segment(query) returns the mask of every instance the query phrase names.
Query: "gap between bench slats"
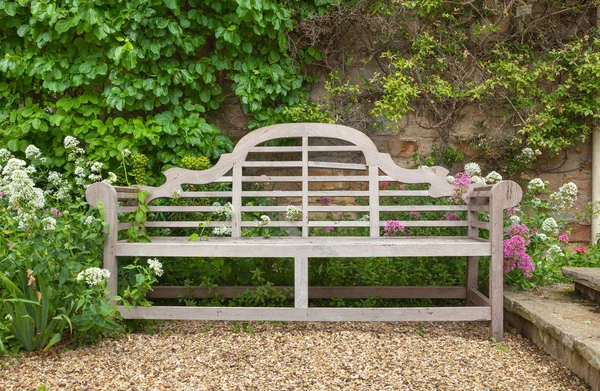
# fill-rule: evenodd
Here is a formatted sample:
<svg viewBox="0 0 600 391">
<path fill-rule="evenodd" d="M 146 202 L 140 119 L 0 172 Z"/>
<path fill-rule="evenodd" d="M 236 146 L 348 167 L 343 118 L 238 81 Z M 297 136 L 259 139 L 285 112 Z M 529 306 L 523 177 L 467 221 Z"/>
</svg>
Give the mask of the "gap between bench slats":
<svg viewBox="0 0 600 391">
<path fill-rule="evenodd" d="M 426 298 L 439 299 L 443 298 L 452 299 L 466 299 L 466 288 L 462 286 L 308 286 L 308 298 L 367 298 L 375 296 L 385 299 L 405 298 L 409 299 Z M 154 286 L 152 291 L 148 292 L 147 298 L 177 298 L 181 296 L 192 298 L 206 298 L 215 297 L 232 298 L 247 291 L 257 291 L 257 286 L 226 286 L 209 288 L 209 287 L 163 286 Z M 273 288 L 293 298 L 293 286 L 273 286 Z"/>
</svg>

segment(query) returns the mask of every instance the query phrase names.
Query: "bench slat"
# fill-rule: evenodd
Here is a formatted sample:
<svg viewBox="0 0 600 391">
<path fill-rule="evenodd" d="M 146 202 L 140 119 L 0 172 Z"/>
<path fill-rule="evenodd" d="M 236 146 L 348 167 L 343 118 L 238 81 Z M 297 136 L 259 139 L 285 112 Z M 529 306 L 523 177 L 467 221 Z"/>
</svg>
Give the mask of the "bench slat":
<svg viewBox="0 0 600 391">
<path fill-rule="evenodd" d="M 474 220 L 470 222 L 470 224 L 471 226 L 477 228 L 489 230 L 490 229 L 490 225 L 489 222 L 485 222 Z"/>
<path fill-rule="evenodd" d="M 257 147 L 250 148 L 249 152 L 260 153 L 269 153 L 292 152 L 302 152 L 302 146 L 259 146 Z M 363 152 L 360 148 L 356 146 L 309 146 L 308 149 L 309 152 Z"/>
<path fill-rule="evenodd" d="M 140 306 L 132 306 L 129 311 L 120 305 L 118 309 L 124 319 L 167 319 L 190 320 L 219 320 L 242 321 L 458 321 L 483 321 L 492 319 L 490 307 L 461 307 L 457 308 L 447 307 L 379 308 L 309 308 L 305 309 L 295 308 L 241 307 L 197 307 L 163 306 L 144 307 Z"/>
</svg>

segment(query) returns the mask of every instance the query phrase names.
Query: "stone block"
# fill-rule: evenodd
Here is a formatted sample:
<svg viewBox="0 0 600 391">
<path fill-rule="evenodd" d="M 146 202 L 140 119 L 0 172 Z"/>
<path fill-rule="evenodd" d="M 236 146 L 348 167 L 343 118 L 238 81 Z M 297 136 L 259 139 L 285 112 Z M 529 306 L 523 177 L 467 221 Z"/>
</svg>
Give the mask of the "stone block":
<svg viewBox="0 0 600 391">
<path fill-rule="evenodd" d="M 402 140 L 398 138 L 394 138 L 389 141 L 389 153 L 393 156 L 408 157 L 412 157 L 416 153 L 418 149 L 418 144 L 414 141 L 410 141 Z"/>
</svg>

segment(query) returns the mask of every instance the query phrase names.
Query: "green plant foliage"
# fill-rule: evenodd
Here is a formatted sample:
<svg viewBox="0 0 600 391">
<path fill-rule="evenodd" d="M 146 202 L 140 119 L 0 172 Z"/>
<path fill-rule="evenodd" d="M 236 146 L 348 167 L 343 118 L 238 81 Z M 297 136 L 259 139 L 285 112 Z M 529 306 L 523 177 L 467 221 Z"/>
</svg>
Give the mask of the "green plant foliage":
<svg viewBox="0 0 600 391">
<path fill-rule="evenodd" d="M 2 32 L 0 69 L 0 142 L 14 151 L 22 150 L 33 141 L 47 149 L 52 166 L 61 166 L 67 163 L 61 142 L 66 134 L 82 139 L 92 159 L 116 166 L 119 153 L 125 149 L 146 154 L 158 166 L 178 164 L 179 156 L 204 156 L 212 159 L 232 148 L 232 142 L 207 120 L 207 114 L 219 108 L 229 89 L 237 96 L 245 112 L 251 114 L 280 104 L 293 105 L 301 102 L 303 77 L 299 71 L 301 63 L 292 61 L 288 53 L 288 35 L 298 18 L 326 11 L 335 1 L 282 2 L 271 0 L 138 0 L 131 2 L 64 2 L 52 1 L 0 2 L 0 28 Z"/>
</svg>

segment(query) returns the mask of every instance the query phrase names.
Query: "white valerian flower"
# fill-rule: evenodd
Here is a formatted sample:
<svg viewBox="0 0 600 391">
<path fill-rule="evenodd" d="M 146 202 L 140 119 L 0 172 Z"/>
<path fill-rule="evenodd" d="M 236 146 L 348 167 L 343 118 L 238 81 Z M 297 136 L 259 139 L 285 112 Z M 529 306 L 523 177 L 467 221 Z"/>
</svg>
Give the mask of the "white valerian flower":
<svg viewBox="0 0 600 391">
<path fill-rule="evenodd" d="M 541 230 L 548 233 L 553 234 L 557 234 L 558 232 L 558 225 L 556 221 L 551 217 L 545 219 L 543 223 L 542 222 Z"/>
<path fill-rule="evenodd" d="M 27 159 L 31 159 L 30 160 L 39 158 L 41 156 L 41 152 L 39 148 L 38 148 L 34 145 L 30 145 L 26 148 L 25 153 L 25 155 Z"/>
<path fill-rule="evenodd" d="M 121 152 L 121 154 L 122 158 L 126 158 L 132 155 L 131 151 L 128 149 L 123 149 Z"/>
<path fill-rule="evenodd" d="M 491 171 L 485 178 L 485 181 L 489 184 L 493 184 L 501 182 L 503 179 L 501 175 L 495 171 Z"/>
<path fill-rule="evenodd" d="M 222 225 L 218 227 L 215 227 L 212 232 L 214 234 L 212 235 L 218 236 L 231 235 L 232 232 L 230 227 L 229 227 Z"/>
<path fill-rule="evenodd" d="M 116 174 L 112 172 L 109 172 L 108 175 L 107 180 L 106 178 L 103 182 L 113 185 L 118 179 Z"/>
<path fill-rule="evenodd" d="M 550 246 L 548 250 L 550 254 L 561 256 L 565 255 L 564 254 L 562 249 L 558 244 L 554 244 Z"/>
<path fill-rule="evenodd" d="M 527 147 L 523 149 L 521 153 L 521 157 L 524 162 L 531 162 L 535 159 L 535 155 L 536 155 L 532 148 Z"/>
<path fill-rule="evenodd" d="M 519 224 L 521 222 L 521 218 L 519 216 L 515 215 L 514 215 L 510 217 L 509 220 L 510 221 L 512 225 L 517 224 Z"/>
<path fill-rule="evenodd" d="M 93 173 L 89 175 L 88 178 L 91 182 L 98 182 L 102 180 L 102 175 L 98 174 L 93 174 Z"/>
<path fill-rule="evenodd" d="M 216 201 L 214 202 L 213 202 L 212 206 L 214 207 L 218 207 L 222 205 L 217 201 Z"/>
<path fill-rule="evenodd" d="M 95 219 L 94 216 L 87 216 L 85 220 L 85 224 L 89 226 L 89 224 L 90 226 Z"/>
<path fill-rule="evenodd" d="M 467 163 L 464 167 L 464 171 L 466 172 L 469 177 L 480 176 L 481 174 L 481 169 L 479 165 L 477 163 L 471 162 L 472 163 Z"/>
<path fill-rule="evenodd" d="M 482 184 L 486 184 L 486 179 L 479 176 L 475 175 L 471 177 L 471 184 L 481 183 Z"/>
<path fill-rule="evenodd" d="M 163 266 L 161 262 L 156 258 L 152 258 L 154 259 L 149 259 L 147 260 L 149 269 L 157 276 L 159 277 L 163 275 Z"/>
<path fill-rule="evenodd" d="M 0 159 L 4 161 L 6 161 L 10 160 L 13 156 L 11 152 L 7 149 L 6 148 L 2 148 L 1 150 L 0 148 Z"/>
<path fill-rule="evenodd" d="M 363 216 L 359 218 L 359 221 L 369 221 L 370 219 L 370 215 L 368 214 L 367 214 L 363 215 Z"/>
<path fill-rule="evenodd" d="M 419 168 L 417 169 L 424 169 L 425 167 L 425 169 L 429 167 L 426 165 L 421 165 L 417 167 Z"/>
<path fill-rule="evenodd" d="M 86 151 L 82 148 L 76 147 L 68 156 L 68 160 L 71 161 L 75 161 L 75 165 L 80 165 L 84 162 L 83 158 L 78 155 L 83 155 Z"/>
<path fill-rule="evenodd" d="M 563 185 L 555 192 L 550 195 L 550 198 L 556 205 L 560 210 L 565 210 L 571 208 L 573 204 L 577 198 L 578 192 L 577 186 L 572 182 Z"/>
<path fill-rule="evenodd" d="M 214 213 L 216 215 L 227 220 L 231 219 L 234 210 L 233 205 L 229 202 L 223 206 L 219 206 Z"/>
<path fill-rule="evenodd" d="M 77 138 L 70 136 L 66 136 L 64 139 L 64 145 L 65 149 L 76 148 L 79 146 L 79 141 Z"/>
<path fill-rule="evenodd" d="M 75 176 L 80 177 L 85 177 L 86 173 L 84 168 L 81 166 L 77 166 L 74 171 Z"/>
<path fill-rule="evenodd" d="M 30 178 L 25 170 L 19 168 L 13 170 L 9 176 L 4 178 L 3 193 L 8 196 L 9 209 L 25 210 L 31 208 L 43 208 L 45 204 L 45 197 L 44 192 L 42 189 L 35 187 L 34 181 Z"/>
<path fill-rule="evenodd" d="M 8 322 L 12 322 L 13 320 L 13 318 L 11 314 L 7 314 L 5 317 L 5 318 Z"/>
<path fill-rule="evenodd" d="M 527 190 L 530 192 L 535 193 L 539 193 L 545 189 L 545 185 L 543 180 L 539 178 L 534 178 L 528 183 Z"/>
<path fill-rule="evenodd" d="M 27 163 L 23 160 L 15 158 L 10 158 L 4 167 L 2 171 L 2 175 L 5 177 L 10 177 L 15 170 L 22 170 L 26 173 L 28 173 L 26 169 L 23 168 L 27 166 Z"/>
<path fill-rule="evenodd" d="M 271 221 L 269 216 L 265 215 L 261 215 L 260 218 L 260 220 L 256 220 L 254 224 L 258 227 L 262 227 L 268 225 L 270 222 Z"/>
<path fill-rule="evenodd" d="M 546 241 L 548 238 L 547 234 L 539 233 L 538 232 L 537 237 L 543 241 Z"/>
<path fill-rule="evenodd" d="M 446 178 L 446 180 L 449 184 L 453 185 L 455 180 L 454 176 L 448 175 Z"/>
<path fill-rule="evenodd" d="M 43 219 L 42 220 L 42 224 L 43 230 L 55 230 L 57 222 L 55 221 L 57 220 L 52 217 L 47 217 Z"/>
<path fill-rule="evenodd" d="M 181 190 L 177 189 L 176 189 L 172 191 L 171 197 L 174 199 L 179 199 L 181 196 Z"/>
<path fill-rule="evenodd" d="M 85 281 L 86 284 L 90 286 L 96 286 L 101 284 L 104 280 L 108 280 L 110 277 L 110 272 L 106 269 L 101 269 L 97 267 L 91 267 L 77 274 L 77 281 Z"/>
<path fill-rule="evenodd" d="M 288 205 L 286 209 L 286 219 L 289 220 L 293 221 L 298 220 L 301 216 L 301 212 L 296 206 L 292 205 Z"/>
<path fill-rule="evenodd" d="M 103 168 L 103 164 L 100 162 L 94 162 L 91 166 L 91 168 L 90 168 L 92 172 L 99 173 L 101 172 Z"/>
</svg>

